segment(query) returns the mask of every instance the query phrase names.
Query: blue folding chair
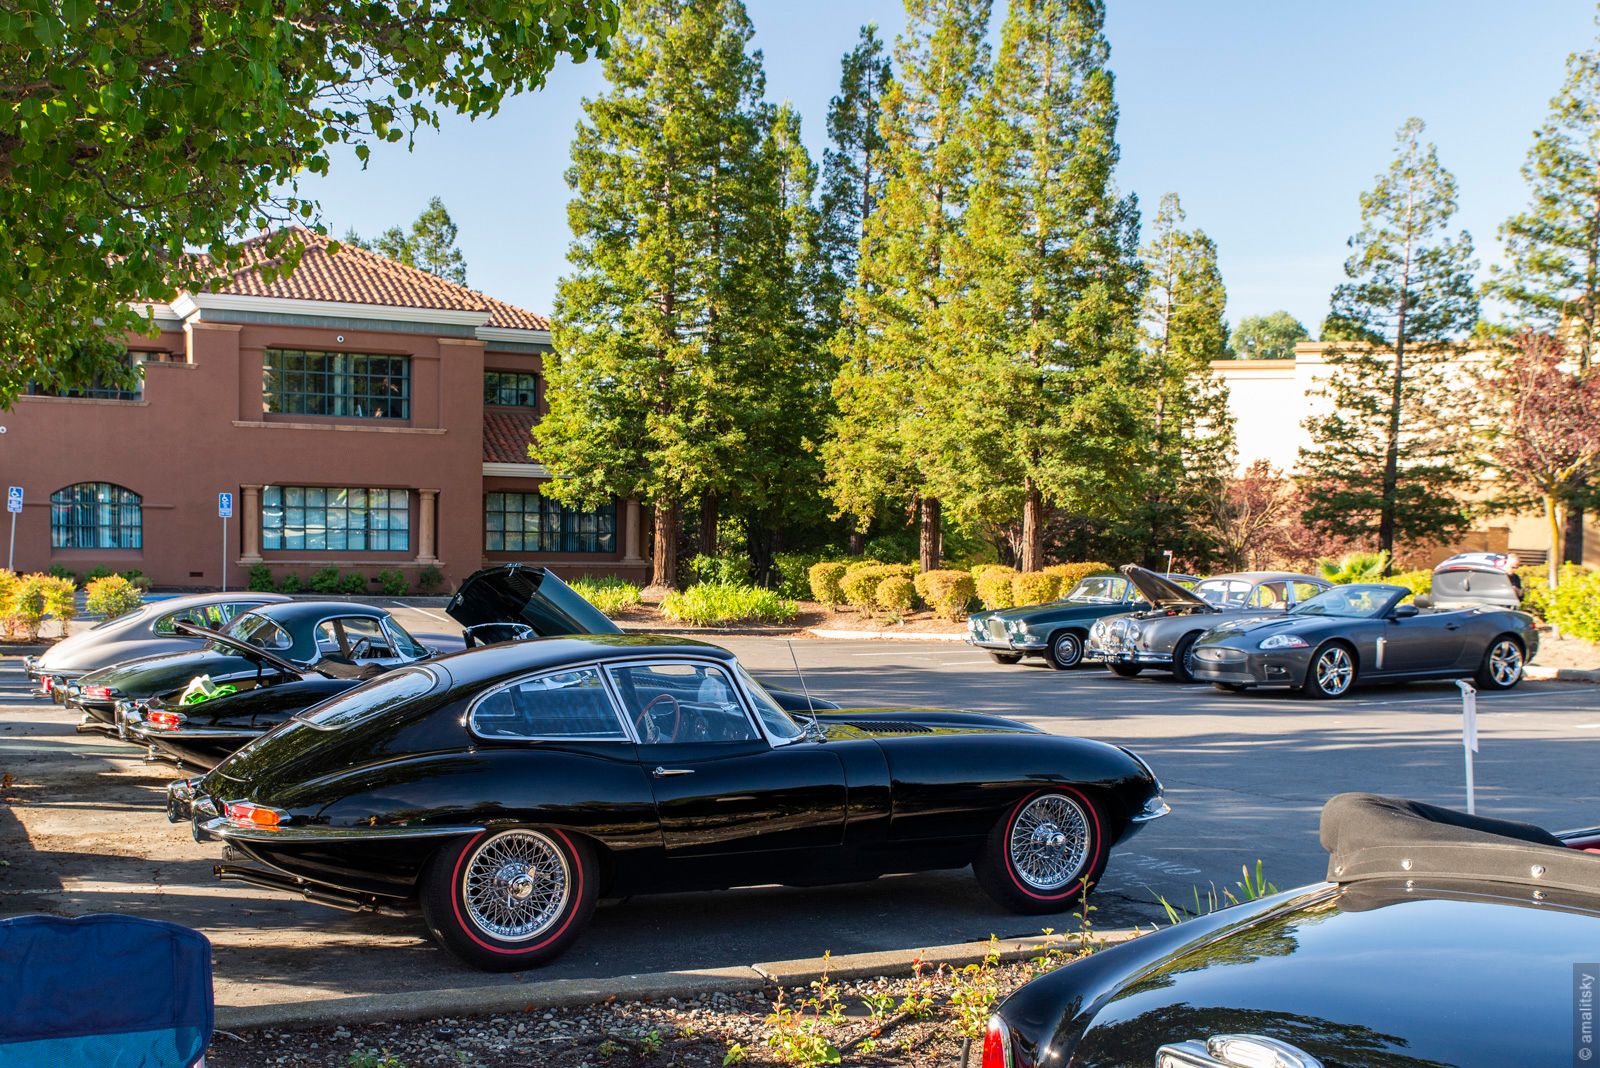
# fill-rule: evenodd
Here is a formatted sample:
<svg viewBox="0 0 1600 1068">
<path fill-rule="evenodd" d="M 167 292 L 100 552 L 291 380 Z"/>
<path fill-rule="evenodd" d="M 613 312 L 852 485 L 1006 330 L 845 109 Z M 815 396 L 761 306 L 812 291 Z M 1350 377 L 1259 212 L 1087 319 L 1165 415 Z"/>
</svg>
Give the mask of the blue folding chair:
<svg viewBox="0 0 1600 1068">
<path fill-rule="evenodd" d="M 213 1031 L 214 1014 L 210 942 L 199 932 L 171 923 L 112 913 L 72 918 L 33 915 L 0 920 L 0 1064 L 2 1068 L 200 1068 Z"/>
</svg>

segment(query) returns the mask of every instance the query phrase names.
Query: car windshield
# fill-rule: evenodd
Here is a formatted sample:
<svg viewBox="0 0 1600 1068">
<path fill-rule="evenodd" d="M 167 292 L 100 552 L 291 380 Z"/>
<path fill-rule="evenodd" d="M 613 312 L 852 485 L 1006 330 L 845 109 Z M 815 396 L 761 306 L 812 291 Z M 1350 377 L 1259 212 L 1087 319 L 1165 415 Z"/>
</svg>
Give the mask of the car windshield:
<svg viewBox="0 0 1600 1068">
<path fill-rule="evenodd" d="M 1243 607 L 1253 586 L 1249 581 L 1237 579 L 1208 579 L 1201 582 L 1192 591 L 1214 607 L 1224 608 Z"/>
<path fill-rule="evenodd" d="M 1391 587 L 1372 585 L 1347 585 L 1334 587 L 1303 602 L 1291 610 L 1291 614 L 1359 618 L 1373 618 L 1386 609 L 1395 593 Z"/>
<path fill-rule="evenodd" d="M 1067 601 L 1078 603 L 1109 604 L 1118 604 L 1124 601 L 1129 582 L 1124 578 L 1116 576 L 1091 576 L 1081 580 L 1066 598 Z"/>
<path fill-rule="evenodd" d="M 292 646 L 292 639 L 282 627 L 271 619 L 250 611 L 235 618 L 222 632 L 233 639 L 267 650 L 276 651 L 289 650 Z M 211 641 L 207 646 L 214 651 L 229 652 L 232 647 Z"/>
<path fill-rule="evenodd" d="M 790 741 L 802 737 L 803 731 L 787 713 L 781 708 L 764 687 L 745 671 L 741 664 L 736 669 L 738 676 L 752 699 L 756 711 L 769 735 L 777 741 Z"/>
</svg>

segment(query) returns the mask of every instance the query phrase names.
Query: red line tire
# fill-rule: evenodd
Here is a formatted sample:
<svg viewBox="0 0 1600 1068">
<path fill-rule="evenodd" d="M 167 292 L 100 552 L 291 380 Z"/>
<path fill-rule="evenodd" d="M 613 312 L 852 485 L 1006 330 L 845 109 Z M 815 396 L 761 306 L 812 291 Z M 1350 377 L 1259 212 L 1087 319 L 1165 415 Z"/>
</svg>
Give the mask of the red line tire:
<svg viewBox="0 0 1600 1068">
<path fill-rule="evenodd" d="M 1013 805 L 991 831 L 972 867 L 979 884 L 995 901 L 1012 911 L 1024 914 L 1058 913 L 1072 908 L 1102 875 L 1108 857 L 1110 837 L 1105 814 L 1083 791 L 1067 785 L 1034 791 Z"/>
<path fill-rule="evenodd" d="M 422 877 L 419 898 L 426 926 L 438 944 L 466 964 L 483 971 L 516 971 L 543 965 L 564 953 L 585 929 L 597 902 L 596 867 L 591 846 L 559 829 L 518 827 L 483 832 L 444 847 L 431 859 Z"/>
</svg>

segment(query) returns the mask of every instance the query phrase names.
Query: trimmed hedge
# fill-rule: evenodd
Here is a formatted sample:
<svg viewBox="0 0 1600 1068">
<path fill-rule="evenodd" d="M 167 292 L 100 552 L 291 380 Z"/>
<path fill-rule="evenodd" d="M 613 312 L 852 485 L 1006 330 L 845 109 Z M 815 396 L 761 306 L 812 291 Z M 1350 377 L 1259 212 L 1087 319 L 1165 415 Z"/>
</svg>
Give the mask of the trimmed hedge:
<svg viewBox="0 0 1600 1068">
<path fill-rule="evenodd" d="M 916 601 L 916 594 L 913 578 L 902 575 L 892 575 L 879 582 L 874 594 L 874 602 L 877 607 L 886 611 L 900 613 L 910 611 Z"/>
<path fill-rule="evenodd" d="M 1413 596 L 1430 593 L 1431 589 L 1432 570 L 1428 569 L 1415 569 L 1394 574 L 1382 580 L 1386 583 L 1404 586 L 1410 590 Z"/>
<path fill-rule="evenodd" d="M 846 563 L 822 561 L 812 565 L 809 569 L 808 577 L 813 598 L 821 604 L 832 607 L 843 604 L 845 600 L 840 584 L 848 566 Z"/>
<path fill-rule="evenodd" d="M 1002 609 L 1015 607 L 1015 597 L 1013 587 L 1013 578 L 1020 573 L 1015 568 L 990 564 L 974 568 L 975 590 L 985 609 Z"/>
<path fill-rule="evenodd" d="M 1057 576 L 1060 580 L 1060 593 L 1056 596 L 1065 596 L 1075 587 L 1080 580 L 1091 575 L 1116 574 L 1115 570 L 1111 565 L 1098 561 L 1064 563 L 1048 566 L 1042 569 L 1042 573 Z"/>
<path fill-rule="evenodd" d="M 1041 571 L 1042 572 L 1023 572 L 1012 576 L 1013 604 L 1018 607 L 1041 604 L 1054 600 L 1059 597 L 1063 587 L 1060 576 Z"/>
<path fill-rule="evenodd" d="M 899 577 L 912 580 L 917 572 L 916 564 L 885 564 L 873 562 L 863 562 L 847 568 L 840 582 L 840 586 L 846 602 L 852 606 L 866 611 L 878 603 L 877 591 L 880 584 L 889 579 Z"/>
<path fill-rule="evenodd" d="M 109 619 L 125 615 L 138 609 L 143 602 L 139 589 L 129 580 L 120 575 L 113 575 L 91 581 L 86 586 L 86 608 L 90 613 L 102 615 Z"/>
<path fill-rule="evenodd" d="M 969 572 L 954 570 L 934 570 L 918 574 L 914 580 L 914 587 L 916 591 L 938 617 L 954 621 L 960 620 L 966 617 L 970 605 L 976 594 L 975 581 Z"/>
</svg>

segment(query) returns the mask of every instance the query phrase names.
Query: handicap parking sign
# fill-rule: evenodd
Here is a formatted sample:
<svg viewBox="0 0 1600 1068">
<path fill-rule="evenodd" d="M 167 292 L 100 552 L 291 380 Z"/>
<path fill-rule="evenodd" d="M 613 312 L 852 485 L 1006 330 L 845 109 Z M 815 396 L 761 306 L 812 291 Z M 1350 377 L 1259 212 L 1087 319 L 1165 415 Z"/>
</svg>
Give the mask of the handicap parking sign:
<svg viewBox="0 0 1600 1068">
<path fill-rule="evenodd" d="M 219 518 L 230 518 L 233 513 L 233 494 L 230 492 L 222 492 L 218 494 L 218 512 Z"/>
<path fill-rule="evenodd" d="M 9 512 L 16 513 L 21 511 L 23 506 L 24 492 L 23 487 L 17 486 L 9 486 L 8 493 L 7 507 Z"/>
</svg>

